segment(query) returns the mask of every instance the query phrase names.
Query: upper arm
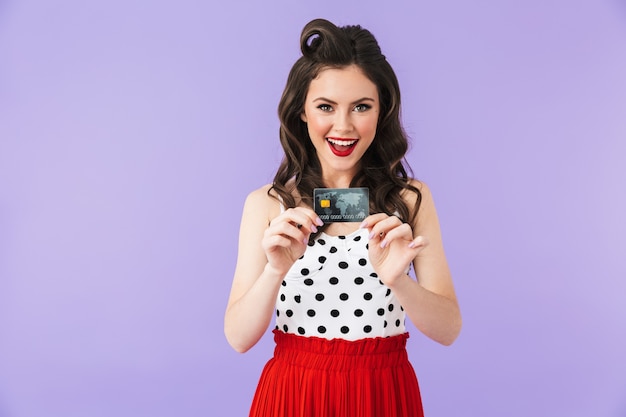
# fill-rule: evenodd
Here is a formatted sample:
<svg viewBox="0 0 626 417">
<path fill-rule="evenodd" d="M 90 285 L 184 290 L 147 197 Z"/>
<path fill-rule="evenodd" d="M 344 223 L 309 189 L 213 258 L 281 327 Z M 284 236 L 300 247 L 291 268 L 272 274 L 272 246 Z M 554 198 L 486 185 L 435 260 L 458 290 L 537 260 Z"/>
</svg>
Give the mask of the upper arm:
<svg viewBox="0 0 626 417">
<path fill-rule="evenodd" d="M 268 195 L 269 186 L 265 186 L 249 194 L 245 202 L 240 227 L 237 262 L 228 304 L 229 306 L 247 292 L 261 274 L 267 262 L 266 257 L 261 245 L 264 233 L 270 221 L 276 214 L 278 203 Z"/>
<path fill-rule="evenodd" d="M 419 210 L 413 225 L 414 236 L 424 236 L 428 241 L 428 245 L 419 252 L 413 263 L 418 282 L 425 288 L 435 293 L 456 301 L 456 297 L 450 272 L 445 255 L 439 221 L 434 202 L 430 189 L 425 183 L 414 181 L 413 184 L 420 190 L 422 198 Z"/>
</svg>

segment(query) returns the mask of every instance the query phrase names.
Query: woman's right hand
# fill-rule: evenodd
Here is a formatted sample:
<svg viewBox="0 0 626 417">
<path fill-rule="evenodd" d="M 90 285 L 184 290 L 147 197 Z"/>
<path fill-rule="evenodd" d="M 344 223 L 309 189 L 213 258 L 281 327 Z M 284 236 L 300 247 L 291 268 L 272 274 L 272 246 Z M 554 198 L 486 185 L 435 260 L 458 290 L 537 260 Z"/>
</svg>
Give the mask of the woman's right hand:
<svg viewBox="0 0 626 417">
<path fill-rule="evenodd" d="M 317 226 L 321 226 L 324 224 L 314 211 L 303 207 L 289 208 L 280 215 L 272 220 L 264 233 L 262 241 L 262 247 L 265 252 L 269 266 L 282 276 L 286 274 L 291 267 L 304 253 L 309 240 L 310 234 L 317 232 Z"/>
</svg>

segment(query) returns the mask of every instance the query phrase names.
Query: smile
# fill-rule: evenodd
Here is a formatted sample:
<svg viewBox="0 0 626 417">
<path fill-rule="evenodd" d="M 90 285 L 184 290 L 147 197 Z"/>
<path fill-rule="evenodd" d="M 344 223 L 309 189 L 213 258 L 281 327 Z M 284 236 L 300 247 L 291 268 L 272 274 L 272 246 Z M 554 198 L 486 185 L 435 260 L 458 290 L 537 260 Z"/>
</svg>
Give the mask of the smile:
<svg viewBox="0 0 626 417">
<path fill-rule="evenodd" d="M 330 138 L 326 138 L 327 141 L 331 150 L 336 156 L 345 157 L 350 155 L 355 148 L 358 141 L 358 139 L 350 139 Z"/>
</svg>

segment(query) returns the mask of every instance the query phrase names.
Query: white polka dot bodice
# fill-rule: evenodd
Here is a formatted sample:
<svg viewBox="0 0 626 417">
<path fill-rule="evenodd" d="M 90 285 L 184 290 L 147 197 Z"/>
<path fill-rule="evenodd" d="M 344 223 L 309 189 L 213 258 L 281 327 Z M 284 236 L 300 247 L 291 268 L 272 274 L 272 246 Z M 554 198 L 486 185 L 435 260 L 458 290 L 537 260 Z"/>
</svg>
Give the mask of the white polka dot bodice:
<svg viewBox="0 0 626 417">
<path fill-rule="evenodd" d="M 349 340 L 355 340 L 364 338 L 393 336 L 405 332 L 405 313 L 392 291 L 379 280 L 369 262 L 368 253 L 368 229 L 360 229 L 346 236 L 331 236 L 321 232 L 316 239 L 310 242 L 305 253 L 292 267 L 282 282 L 276 304 L 276 328 L 285 332 L 305 336 L 314 336 L 328 339 L 339 338 Z"/>
</svg>

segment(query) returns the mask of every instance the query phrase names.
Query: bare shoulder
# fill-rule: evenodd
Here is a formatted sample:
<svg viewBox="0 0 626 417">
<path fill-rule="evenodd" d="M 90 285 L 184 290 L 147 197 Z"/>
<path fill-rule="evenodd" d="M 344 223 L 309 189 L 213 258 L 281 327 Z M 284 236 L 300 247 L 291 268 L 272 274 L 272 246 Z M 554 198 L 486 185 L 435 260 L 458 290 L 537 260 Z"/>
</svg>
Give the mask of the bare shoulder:
<svg viewBox="0 0 626 417">
<path fill-rule="evenodd" d="M 409 207 L 415 207 L 415 206 L 419 197 L 421 201 L 420 209 L 426 204 L 432 201 L 432 195 L 430 189 L 426 183 L 420 180 L 414 179 L 409 179 L 408 184 L 413 187 L 419 191 L 419 195 L 415 192 L 409 189 L 402 190 L 402 196 L 405 201 Z"/>
<path fill-rule="evenodd" d="M 415 179 L 410 179 L 408 182 L 409 184 L 419 190 L 423 197 L 425 193 L 426 195 L 430 196 L 430 189 L 428 185 L 423 181 Z M 414 195 L 414 193 L 410 193 L 410 195 Z"/>
<path fill-rule="evenodd" d="M 270 198 L 270 193 L 275 196 L 276 194 L 272 191 L 270 191 L 272 186 L 271 184 L 267 184 L 249 193 L 246 201 L 255 204 L 269 204 L 270 201 L 277 201 L 271 197 Z"/>
<path fill-rule="evenodd" d="M 276 197 L 276 193 L 272 190 L 272 184 L 267 184 L 248 194 L 244 208 L 244 214 L 247 213 L 253 214 L 257 217 L 263 214 L 268 222 L 280 213 L 280 204 Z"/>
<path fill-rule="evenodd" d="M 433 197 L 431 190 L 431 189 L 425 182 L 417 180 L 411 180 L 411 184 L 417 188 L 419 190 L 421 194 L 422 202 L 432 203 Z"/>
</svg>

